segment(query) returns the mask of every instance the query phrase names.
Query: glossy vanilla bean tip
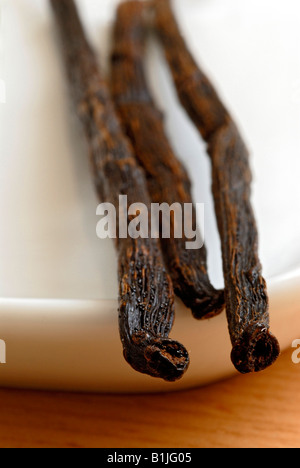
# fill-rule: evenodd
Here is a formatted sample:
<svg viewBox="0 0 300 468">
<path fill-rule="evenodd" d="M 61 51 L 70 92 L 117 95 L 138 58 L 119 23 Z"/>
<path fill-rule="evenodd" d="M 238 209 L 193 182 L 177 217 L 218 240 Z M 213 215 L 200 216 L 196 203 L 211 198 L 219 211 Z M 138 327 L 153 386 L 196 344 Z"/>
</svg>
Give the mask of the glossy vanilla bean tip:
<svg viewBox="0 0 300 468">
<path fill-rule="evenodd" d="M 189 355 L 185 347 L 178 342 L 167 338 L 159 338 L 153 337 L 144 347 L 140 345 L 138 347 L 132 346 L 124 350 L 124 356 L 126 360 L 133 368 L 139 372 L 147 374 L 153 377 L 161 378 L 169 382 L 173 382 L 180 379 L 184 374 L 188 368 L 190 362 Z M 138 340 L 140 341 L 140 334 Z M 134 342 L 136 340 L 132 337 Z"/>
<path fill-rule="evenodd" d="M 189 305 L 192 311 L 193 317 L 198 320 L 204 320 L 212 318 L 217 316 L 221 314 L 225 309 L 225 294 L 223 290 L 215 291 L 214 295 L 208 298 L 201 300 L 196 300 L 193 304 Z"/>
<path fill-rule="evenodd" d="M 240 373 L 244 374 L 262 371 L 272 365 L 278 357 L 280 353 L 280 347 L 277 340 L 266 327 L 258 324 L 254 326 L 249 326 L 243 334 L 241 338 L 233 348 L 231 355 L 231 359 L 235 367 Z"/>
<path fill-rule="evenodd" d="M 180 379 L 186 371 L 190 362 L 188 353 L 184 346 L 177 342 L 169 339 L 164 339 L 160 340 L 157 340 L 152 344 L 146 348 L 144 355 L 148 362 L 149 368 L 157 376 L 171 382 Z"/>
</svg>

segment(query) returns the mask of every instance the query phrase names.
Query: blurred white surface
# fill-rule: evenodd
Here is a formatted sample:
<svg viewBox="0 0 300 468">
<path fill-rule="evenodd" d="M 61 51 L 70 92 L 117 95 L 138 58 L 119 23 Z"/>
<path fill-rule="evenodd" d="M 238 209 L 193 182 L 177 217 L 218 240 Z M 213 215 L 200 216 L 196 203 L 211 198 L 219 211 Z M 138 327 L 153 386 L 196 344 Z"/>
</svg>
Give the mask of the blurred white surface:
<svg viewBox="0 0 300 468">
<path fill-rule="evenodd" d="M 90 177 L 85 143 L 69 102 L 52 16 L 46 0 L 15 0 L 11 2 L 2 2 L 0 64 L 0 78 L 6 85 L 6 104 L 0 103 L 0 296 L 0 337 L 7 340 L 8 364 L 0 368 L 0 383 L 19 385 L 105 390 L 160 389 L 166 385 L 133 372 L 123 361 L 117 335 L 117 262 L 112 242 L 96 239 L 96 199 Z M 298 0 L 176 0 L 174 4 L 190 48 L 209 75 L 235 117 L 251 150 L 254 174 L 253 201 L 259 226 L 261 256 L 266 277 L 271 281 L 272 318 L 285 347 L 300 334 L 300 321 L 293 319 L 286 330 L 287 319 L 294 313 L 300 284 L 299 274 L 292 274 L 300 265 L 299 175 L 300 171 L 300 5 Z M 161 108 L 165 110 L 167 130 L 178 154 L 187 167 L 193 180 L 195 201 L 206 203 L 205 237 L 209 253 L 209 268 L 215 285 L 222 286 L 222 271 L 220 249 L 210 190 L 210 167 L 204 144 L 178 104 L 161 52 L 153 40 L 149 48 L 147 64 L 154 93 Z M 190 372 L 179 386 L 201 383 L 230 374 L 229 345 L 224 316 L 206 324 L 194 322 L 188 313 L 178 304 L 179 313 L 172 337 L 183 341 L 191 351 L 192 363 Z M 89 36 L 106 70 L 109 52 L 109 31 L 117 0 L 86 0 L 77 0 Z M 74 367 L 70 366 L 71 350 L 75 354 L 79 339 L 84 358 L 74 357 Z M 281 281 L 280 277 L 290 274 L 294 279 Z M 70 370 L 56 374 L 55 368 Z M 287 294 L 295 300 L 293 308 Z M 279 310 L 278 304 L 285 305 L 285 310 Z M 107 361 L 104 366 L 102 350 Z"/>
</svg>

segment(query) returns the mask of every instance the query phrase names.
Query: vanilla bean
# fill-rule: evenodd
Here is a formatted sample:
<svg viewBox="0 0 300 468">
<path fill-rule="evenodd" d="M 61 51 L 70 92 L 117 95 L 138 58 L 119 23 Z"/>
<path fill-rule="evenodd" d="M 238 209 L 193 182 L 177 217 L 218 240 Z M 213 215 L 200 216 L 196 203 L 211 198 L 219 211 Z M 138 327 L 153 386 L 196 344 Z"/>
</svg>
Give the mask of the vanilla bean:
<svg viewBox="0 0 300 468">
<path fill-rule="evenodd" d="M 99 70 L 95 56 L 86 38 L 73 0 L 50 0 L 60 33 L 66 68 L 76 110 L 84 128 L 90 152 L 91 163 L 98 192 L 102 200 L 118 206 L 119 195 L 127 195 L 129 205 L 135 202 L 143 203 L 150 210 L 150 203 L 144 174 L 134 158 L 132 148 L 123 134 L 105 83 Z M 134 238 L 118 238 L 116 243 L 119 260 L 119 327 L 125 358 L 132 367 L 138 371 L 156 377 L 160 377 L 168 381 L 173 381 L 181 377 L 187 368 L 189 361 L 188 353 L 182 345 L 168 338 L 174 318 L 174 296 L 171 280 L 166 272 L 158 241 L 151 239 Z M 130 221 L 126 213 L 126 227 Z M 118 219 L 118 226 L 125 219 Z M 102 355 L 103 360 L 110 357 Z"/>
<path fill-rule="evenodd" d="M 212 161 L 213 184 L 213 192 L 222 246 L 227 316 L 233 349 L 231 357 L 236 368 L 243 373 L 263 370 L 274 362 L 279 354 L 279 343 L 270 332 L 269 315 L 269 304 L 266 283 L 262 275 L 262 270 L 258 255 L 258 233 L 251 203 L 251 175 L 248 152 L 236 126 L 209 80 L 199 68 L 189 51 L 181 34 L 172 10 L 170 0 L 154 0 L 156 19 L 156 29 L 164 48 L 166 57 L 171 70 L 180 100 L 192 120 L 208 144 L 208 152 Z"/>
<path fill-rule="evenodd" d="M 189 179 L 185 169 L 177 159 L 166 136 L 163 123 L 163 116 L 156 106 L 149 90 L 144 68 L 146 22 L 145 21 L 145 4 L 138 1 L 128 1 L 120 4 L 117 14 L 114 30 L 114 41 L 111 59 L 112 72 L 111 79 L 112 94 L 122 122 L 123 128 L 132 143 L 138 161 L 144 169 L 152 202 L 160 204 L 166 203 L 171 206 L 175 203 L 179 204 L 179 215 L 184 212 L 185 204 L 192 204 L 191 188 Z M 164 239 L 160 231 L 162 248 L 176 294 L 180 297 L 187 307 L 191 308 L 194 317 L 200 319 L 213 317 L 224 310 L 224 292 L 215 290 L 209 280 L 207 269 L 207 254 L 205 245 L 194 250 L 186 248 L 187 239 L 185 235 L 183 216 L 174 216 L 170 238 Z M 196 226 L 196 209 L 192 206 L 191 219 L 187 219 L 192 227 Z M 182 232 L 182 236 L 177 238 L 174 235 L 177 230 Z M 169 217 L 161 221 L 170 224 Z M 196 238 L 201 239 L 200 231 Z"/>
</svg>

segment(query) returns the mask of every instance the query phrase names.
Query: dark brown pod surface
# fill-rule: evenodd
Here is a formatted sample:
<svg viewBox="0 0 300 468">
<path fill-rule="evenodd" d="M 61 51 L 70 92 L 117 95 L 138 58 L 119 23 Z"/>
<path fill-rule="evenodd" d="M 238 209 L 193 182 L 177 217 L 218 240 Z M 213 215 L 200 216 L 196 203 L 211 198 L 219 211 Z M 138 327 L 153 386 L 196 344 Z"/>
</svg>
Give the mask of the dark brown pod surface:
<svg viewBox="0 0 300 468">
<path fill-rule="evenodd" d="M 278 341 L 270 332 L 269 315 L 269 304 L 266 283 L 262 275 L 261 265 L 258 256 L 258 234 L 250 199 L 251 195 L 251 176 L 248 152 L 232 119 L 209 80 L 199 68 L 188 50 L 174 17 L 169 0 L 155 0 L 156 20 L 156 29 L 164 48 L 166 57 L 172 73 L 180 101 L 208 144 L 208 152 L 212 160 L 213 192 L 223 255 L 223 266 L 226 290 L 226 304 L 229 329 L 233 348 L 231 357 L 234 365 L 242 373 L 264 370 L 276 360 L 280 351 Z"/>
<path fill-rule="evenodd" d="M 161 204 L 166 202 L 170 207 L 176 202 L 183 213 L 184 203 L 192 204 L 190 181 L 185 170 L 176 157 L 166 136 L 163 123 L 163 116 L 157 108 L 150 93 L 144 68 L 145 44 L 145 34 L 147 27 L 145 23 L 145 4 L 138 1 L 128 1 L 121 4 L 118 8 L 116 22 L 114 28 L 114 40 L 111 61 L 112 70 L 111 85 L 113 97 L 122 122 L 123 128 L 132 143 L 138 161 L 144 169 L 152 202 Z M 166 239 L 160 234 L 165 261 L 172 279 L 175 292 L 192 311 L 194 316 L 199 319 L 208 318 L 215 316 L 224 310 L 224 292 L 215 290 L 209 280 L 207 269 L 207 254 L 205 246 L 194 250 L 186 248 L 187 239 L 184 233 L 183 217 L 179 220 L 173 217 L 170 238 Z M 182 237 L 177 239 L 174 235 L 175 223 L 181 223 Z M 197 224 L 194 205 L 189 221 L 192 227 Z M 169 218 L 161 221 L 170 223 Z"/>
<path fill-rule="evenodd" d="M 61 38 L 64 59 L 74 104 L 84 128 L 89 148 L 95 183 L 102 201 L 109 202 L 118 207 L 120 195 L 128 195 L 128 206 L 138 201 L 149 208 L 150 204 L 144 173 L 135 160 L 131 146 L 123 134 L 105 83 L 99 71 L 95 56 L 88 43 L 73 0 L 50 0 L 54 12 Z M 155 239 L 133 239 L 129 237 L 117 239 L 116 244 L 118 252 L 119 274 L 119 327 L 125 358 L 132 367 L 138 371 L 170 381 L 178 380 L 187 369 L 189 362 L 188 353 L 182 345 L 168 338 L 174 320 L 174 295 L 171 280 L 165 268 L 159 244 Z M 126 227 L 130 221 L 126 214 Z M 109 356 L 101 356 L 100 359 L 107 359 Z M 118 226 L 121 218 L 117 219 Z"/>
</svg>

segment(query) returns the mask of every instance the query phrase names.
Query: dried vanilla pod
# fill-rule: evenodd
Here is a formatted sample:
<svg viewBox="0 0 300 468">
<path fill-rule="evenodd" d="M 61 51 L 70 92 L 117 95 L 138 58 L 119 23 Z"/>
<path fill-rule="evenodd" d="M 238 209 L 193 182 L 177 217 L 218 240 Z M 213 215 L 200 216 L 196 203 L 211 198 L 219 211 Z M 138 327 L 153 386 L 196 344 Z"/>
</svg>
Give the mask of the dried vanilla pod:
<svg viewBox="0 0 300 468">
<path fill-rule="evenodd" d="M 149 194 L 153 203 L 166 203 L 170 206 L 177 202 L 184 212 L 184 203 L 192 204 L 191 189 L 189 178 L 184 168 L 177 159 L 165 134 L 162 115 L 155 104 L 148 87 L 144 66 L 146 21 L 144 15 L 149 5 L 135 0 L 123 2 L 118 6 L 116 21 L 114 27 L 114 40 L 111 58 L 111 89 L 115 104 L 120 116 L 124 131 L 131 140 L 138 162 L 144 169 L 148 185 Z M 171 238 L 164 239 L 160 231 L 162 248 L 166 264 L 172 279 L 175 292 L 192 311 L 194 316 L 198 319 L 210 318 L 222 312 L 225 306 L 224 292 L 215 290 L 209 280 L 207 269 L 207 255 L 205 246 L 194 250 L 190 250 L 186 248 L 187 239 L 184 234 L 183 217 L 179 220 L 174 217 L 171 234 Z M 181 238 L 174 238 L 175 223 L 182 223 L 181 230 L 183 234 Z M 196 225 L 196 213 L 193 205 L 191 225 Z"/>
<path fill-rule="evenodd" d="M 258 256 L 258 234 L 251 202 L 251 175 L 248 152 L 236 126 L 217 94 L 211 83 L 198 66 L 188 50 L 173 14 L 169 0 L 154 0 L 157 32 L 165 51 L 166 58 L 170 67 L 181 103 L 208 144 L 208 152 L 212 162 L 213 184 L 213 192 L 222 246 L 227 315 L 231 339 L 233 347 L 231 358 L 236 368 L 242 373 L 256 372 L 265 369 L 277 359 L 280 351 L 277 339 L 270 333 L 269 314 L 269 304 L 266 283 L 262 275 L 261 265 Z"/>
<path fill-rule="evenodd" d="M 117 208 L 119 201 L 119 195 L 128 195 L 128 205 L 138 201 L 149 208 L 150 204 L 144 173 L 135 160 L 131 146 L 123 134 L 106 86 L 98 67 L 95 56 L 88 43 L 73 0 L 50 0 L 61 37 L 64 59 L 72 95 L 76 110 L 84 128 L 89 147 L 91 163 L 97 188 L 102 201 L 110 202 Z M 175 381 L 183 375 L 189 365 L 189 355 L 181 344 L 168 338 L 174 320 L 174 295 L 171 280 L 166 271 L 158 242 L 154 239 L 133 239 L 129 237 L 116 239 L 119 268 L 119 328 L 125 357 L 129 364 L 139 372 L 162 378 L 168 381 Z M 130 220 L 126 215 L 126 226 Z M 118 225 L 123 220 L 117 219 Z"/>
</svg>

